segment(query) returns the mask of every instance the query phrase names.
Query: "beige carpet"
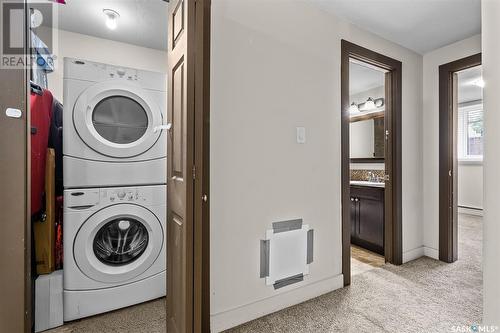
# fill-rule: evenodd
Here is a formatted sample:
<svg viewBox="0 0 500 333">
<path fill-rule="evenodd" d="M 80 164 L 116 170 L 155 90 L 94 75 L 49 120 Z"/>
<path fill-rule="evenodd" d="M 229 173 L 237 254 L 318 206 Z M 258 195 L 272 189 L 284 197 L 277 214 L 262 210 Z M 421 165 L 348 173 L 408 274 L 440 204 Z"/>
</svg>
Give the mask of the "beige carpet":
<svg viewBox="0 0 500 333">
<path fill-rule="evenodd" d="M 386 265 L 354 276 L 350 287 L 344 288 L 227 331 L 233 333 L 256 332 L 415 332 L 451 332 L 453 326 L 479 324 L 482 319 L 482 281 L 481 260 L 482 238 L 482 219 L 461 214 L 459 218 L 459 260 L 452 264 L 447 264 L 428 258 L 422 258 L 401 266 Z"/>
<path fill-rule="evenodd" d="M 49 333 L 141 333 L 166 333 L 166 306 L 165 298 L 157 300 L 123 309 L 101 315 L 88 318 L 68 323 L 61 327 L 51 330 L 45 332 Z"/>
<path fill-rule="evenodd" d="M 482 314 L 482 273 L 481 269 L 482 219 L 461 214 L 459 226 L 459 261 L 453 264 L 447 264 L 427 258 L 422 258 L 399 267 L 390 265 L 386 265 L 363 272 L 353 277 L 351 286 L 328 294 L 227 331 L 233 333 L 260 332 L 389 332 L 452 332 L 452 326 L 463 325 L 469 326 L 481 322 Z M 165 300 L 163 299 L 98 316 L 70 323 L 60 328 L 48 332 L 55 333 L 165 333 Z"/>
</svg>

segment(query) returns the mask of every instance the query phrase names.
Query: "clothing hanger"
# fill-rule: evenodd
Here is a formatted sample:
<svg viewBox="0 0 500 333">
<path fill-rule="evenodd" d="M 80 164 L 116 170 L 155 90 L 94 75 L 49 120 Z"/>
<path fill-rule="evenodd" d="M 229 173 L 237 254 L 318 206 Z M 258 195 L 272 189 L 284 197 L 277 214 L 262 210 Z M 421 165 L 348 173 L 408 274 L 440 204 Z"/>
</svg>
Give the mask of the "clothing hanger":
<svg viewBox="0 0 500 333">
<path fill-rule="evenodd" d="M 30 82 L 31 92 L 35 93 L 41 96 L 43 95 L 43 91 L 42 87 L 38 85 L 32 81 L 30 79 Z"/>
</svg>

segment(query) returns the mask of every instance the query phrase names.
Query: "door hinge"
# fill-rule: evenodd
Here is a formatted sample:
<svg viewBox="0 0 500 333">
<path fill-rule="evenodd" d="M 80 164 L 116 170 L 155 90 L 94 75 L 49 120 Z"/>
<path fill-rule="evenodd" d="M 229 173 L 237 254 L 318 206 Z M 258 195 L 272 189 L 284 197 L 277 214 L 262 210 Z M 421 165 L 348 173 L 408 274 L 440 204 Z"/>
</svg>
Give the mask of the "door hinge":
<svg viewBox="0 0 500 333">
<path fill-rule="evenodd" d="M 192 175 L 194 181 L 196 178 L 196 167 L 197 166 L 193 165 L 192 170 Z"/>
<path fill-rule="evenodd" d="M 386 181 L 390 181 L 390 177 L 389 174 L 387 174 L 384 176 L 384 180 Z"/>
</svg>

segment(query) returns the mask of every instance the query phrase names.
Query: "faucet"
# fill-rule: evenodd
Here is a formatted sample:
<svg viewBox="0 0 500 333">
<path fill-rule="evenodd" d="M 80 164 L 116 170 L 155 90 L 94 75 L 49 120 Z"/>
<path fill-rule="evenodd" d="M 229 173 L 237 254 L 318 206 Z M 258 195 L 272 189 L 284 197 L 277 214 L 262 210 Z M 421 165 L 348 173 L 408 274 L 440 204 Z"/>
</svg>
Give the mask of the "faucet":
<svg viewBox="0 0 500 333">
<path fill-rule="evenodd" d="M 368 172 L 368 180 L 369 182 L 373 182 L 376 181 L 376 178 L 373 172 L 369 171 L 371 172 Z"/>
<path fill-rule="evenodd" d="M 374 172 L 370 171 L 368 173 L 368 181 L 371 182 L 377 182 L 375 183 L 383 182 L 383 178 L 379 176 L 376 176 Z"/>
</svg>

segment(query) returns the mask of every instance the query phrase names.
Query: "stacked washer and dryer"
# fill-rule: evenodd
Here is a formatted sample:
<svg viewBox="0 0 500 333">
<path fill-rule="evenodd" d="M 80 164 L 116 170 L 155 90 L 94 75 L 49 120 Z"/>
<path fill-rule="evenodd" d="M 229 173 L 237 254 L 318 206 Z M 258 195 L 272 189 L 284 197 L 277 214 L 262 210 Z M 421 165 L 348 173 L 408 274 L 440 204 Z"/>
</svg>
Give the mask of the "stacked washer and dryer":
<svg viewBox="0 0 500 333">
<path fill-rule="evenodd" d="M 105 312 L 161 297 L 166 295 L 166 151 L 166 133 L 169 127 L 166 123 L 166 78 L 164 74 L 114 66 L 76 59 L 65 58 L 64 63 L 64 115 L 63 130 L 64 210 L 64 320 L 68 321 Z"/>
</svg>

